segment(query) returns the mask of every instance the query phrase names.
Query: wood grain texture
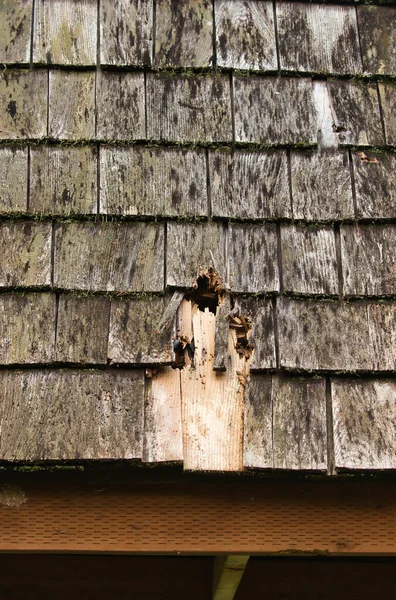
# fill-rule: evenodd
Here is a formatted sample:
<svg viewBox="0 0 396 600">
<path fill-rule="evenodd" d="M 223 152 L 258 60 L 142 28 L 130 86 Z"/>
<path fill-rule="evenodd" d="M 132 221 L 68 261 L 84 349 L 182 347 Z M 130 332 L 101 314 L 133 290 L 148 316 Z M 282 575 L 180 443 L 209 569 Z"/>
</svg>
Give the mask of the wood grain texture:
<svg viewBox="0 0 396 600">
<path fill-rule="evenodd" d="M 107 364 L 107 353 L 109 329 L 110 299 L 103 297 L 80 297 L 70 294 L 61 294 L 59 300 L 57 327 L 56 352 L 56 361 L 61 363 L 98 364 Z"/>
<path fill-rule="evenodd" d="M 155 60 L 153 66 L 162 68 L 193 67 L 207 67 L 212 64 L 213 54 L 212 38 L 213 34 L 213 25 L 212 2 L 208 0 L 186 0 L 182 3 L 171 0 L 156 0 Z"/>
<path fill-rule="evenodd" d="M 254 151 L 236 150 L 232 153 L 220 150 L 209 151 L 210 192 L 213 216 L 225 218 L 246 219 L 291 218 L 291 205 L 286 152 L 282 150 L 274 151 Z"/>
<path fill-rule="evenodd" d="M 100 212 L 108 214 L 154 216 L 207 216 L 208 210 L 205 150 L 198 150 L 145 147 L 114 148 L 103 146 L 100 151 L 101 186 L 100 195 Z"/>
<path fill-rule="evenodd" d="M 200 274 L 204 273 L 213 266 L 224 283 L 226 276 L 225 243 L 224 230 L 221 224 L 213 223 L 201 223 L 193 224 L 168 222 L 167 227 L 166 270 L 167 276 L 166 285 L 187 288 L 192 288 Z"/>
<path fill-rule="evenodd" d="M 258 2 L 254 0 L 215 0 L 217 64 L 222 67 L 264 71 L 278 69 L 276 46 L 273 3 L 269 2 Z"/>
<path fill-rule="evenodd" d="M 61 288 L 68 289 L 99 291 L 109 291 L 160 292 L 163 288 L 164 226 L 148 223 L 133 223 L 129 224 L 105 223 L 100 224 L 75 222 L 58 226 L 55 235 L 55 252 L 54 285 Z"/>
<path fill-rule="evenodd" d="M 396 118 L 395 114 L 396 98 L 396 84 L 392 83 L 384 84 L 380 83 L 378 84 L 380 95 L 381 108 L 384 124 L 386 145 L 396 146 Z"/>
<path fill-rule="evenodd" d="M 47 102 L 48 86 L 47 73 L 43 71 L 11 70 L 0 71 L 0 138 L 5 139 L 41 138 L 47 136 Z"/>
<path fill-rule="evenodd" d="M 218 142 L 231 142 L 233 138 L 232 134 L 231 101 L 229 79 L 226 75 L 180 76 L 172 76 L 152 74 L 147 74 L 147 139 L 180 142 L 199 142 L 203 143 Z"/>
<path fill-rule="evenodd" d="M 142 371 L 123 373 L 111 373 L 79 371 L 4 371 L 0 373 L 1 386 L 0 421 L 2 432 L 0 444 L 0 453 L 2 460 L 25 461 L 107 459 L 142 459 L 143 407 L 144 383 Z"/>
<path fill-rule="evenodd" d="M 281 241 L 283 288 L 284 292 L 293 292 L 299 294 L 338 294 L 338 275 L 336 253 L 335 237 L 333 228 L 325 226 L 313 226 L 305 225 L 281 225 Z"/>
<path fill-rule="evenodd" d="M 145 111 L 145 86 L 143 73 L 126 73 L 101 72 L 98 77 L 97 94 L 97 138 L 105 140 L 141 140 L 146 138 Z"/>
<path fill-rule="evenodd" d="M 344 294 L 349 295 L 367 296 L 392 295 L 396 293 L 396 227 L 392 225 L 361 225 L 345 225 L 341 227 L 341 251 L 344 286 Z"/>
<path fill-rule="evenodd" d="M 51 260 L 52 238 L 52 223 L 14 222 L 3 222 L 0 227 L 0 287 L 26 287 L 47 286 L 51 285 Z"/>
<path fill-rule="evenodd" d="M 30 59 L 31 33 L 32 7 L 33 3 L 32 0 L 3 0 L 0 5 L 0 63 L 28 63 Z"/>
<path fill-rule="evenodd" d="M 334 428 L 335 462 L 337 468 L 350 469 L 396 469 L 395 443 L 396 445 L 395 412 L 395 404 L 396 388 L 394 380 L 386 379 L 374 379 L 360 381 L 356 379 L 341 379 L 333 378 L 331 382 L 332 404 Z"/>
<path fill-rule="evenodd" d="M 267 298 L 248 298 L 240 297 L 236 300 L 240 306 L 241 313 L 250 320 L 252 329 L 249 340 L 253 347 L 253 351 L 250 363 L 250 371 L 257 371 L 276 368 L 275 338 L 274 327 L 274 319 L 273 308 L 271 300 Z"/>
<path fill-rule="evenodd" d="M 66 65 L 96 65 L 97 27 L 97 0 L 80 0 L 76 1 L 70 0 L 35 0 L 33 55 L 33 62 Z"/>
<path fill-rule="evenodd" d="M 274 468 L 296 470 L 325 470 L 327 466 L 326 408 L 326 387 L 324 379 L 310 379 L 303 381 L 297 378 L 273 376 L 272 387 Z"/>
<path fill-rule="evenodd" d="M 233 292 L 244 293 L 259 293 L 275 291 L 279 291 L 279 275 L 276 228 L 275 224 L 254 225 L 250 224 L 230 224 L 229 228 L 228 243 L 229 273 L 229 283 Z"/>
<path fill-rule="evenodd" d="M 316 144 L 316 113 L 313 102 L 312 81 L 306 78 L 279 78 L 250 76 L 249 78 L 241 76 L 234 76 L 235 138 L 236 142 L 244 142 L 279 145 L 288 144 Z"/>
<path fill-rule="evenodd" d="M 93 139 L 95 135 L 95 72 L 88 72 L 51 70 L 49 76 L 49 136 L 53 138 L 70 140 Z"/>
<path fill-rule="evenodd" d="M 353 74 L 362 72 L 362 67 L 355 7 L 351 6 L 333 6 L 313 4 L 283 2 L 276 5 L 277 27 L 281 68 L 287 70 L 292 71 L 341 74 Z"/>
<path fill-rule="evenodd" d="M 392 303 L 361 302 L 347 303 L 316 301 L 308 301 L 280 298 L 277 304 L 277 314 L 279 335 L 280 367 L 301 370 L 331 370 L 347 372 L 362 371 L 394 371 L 396 366 L 396 305 Z"/>
<path fill-rule="evenodd" d="M 369 6 L 358 6 L 357 13 L 361 48 L 362 52 L 364 72 L 373 74 L 396 75 L 396 9 L 393 7 Z"/>
<path fill-rule="evenodd" d="M 6 365 L 11 364 L 28 364 L 51 363 L 54 359 L 55 325 L 55 295 L 48 293 L 5 293 L 0 295 L 0 364 Z"/>
<path fill-rule="evenodd" d="M 244 437 L 243 464 L 245 468 L 251 468 L 264 469 L 273 468 L 272 413 L 273 415 L 272 396 L 272 377 L 269 375 L 256 375 L 252 374 L 249 380 L 245 396 L 244 415 Z"/>
<path fill-rule="evenodd" d="M 357 215 L 360 218 L 396 218 L 396 155 L 389 153 L 374 153 L 367 152 L 363 158 L 361 153 L 352 153 L 356 195 Z"/>
<path fill-rule="evenodd" d="M 0 150 L 0 214 L 6 213 L 23 212 L 27 211 L 27 191 L 28 169 L 28 152 L 26 148 L 10 147 L 2 147 Z"/>
<path fill-rule="evenodd" d="M 328 221 L 350 219 L 354 218 L 354 211 L 348 152 L 342 151 L 320 153 L 314 152 L 291 151 L 291 179 L 293 203 L 293 218 L 309 221 Z"/>
<path fill-rule="evenodd" d="M 327 85 L 327 80 L 313 79 L 312 81 L 313 93 L 313 100 L 316 112 L 317 120 L 317 138 L 318 154 L 323 150 L 336 149 L 339 147 L 339 142 L 337 134 L 334 130 L 333 124 L 334 125 L 330 99 L 330 97 Z"/>
<path fill-rule="evenodd" d="M 338 136 L 340 145 L 380 145 L 384 145 L 384 136 L 382 128 L 378 98 L 377 84 L 357 82 L 329 80 L 327 84 L 330 96 L 333 115 L 334 128 Z"/>
<path fill-rule="evenodd" d="M 181 395 L 180 370 L 169 367 L 164 367 L 156 370 L 151 379 L 146 379 L 147 392 L 145 404 L 143 461 L 148 463 L 171 462 L 183 462 L 183 442 L 181 416 Z"/>
<path fill-rule="evenodd" d="M 225 371 L 226 369 L 228 349 L 228 342 L 230 323 L 228 317 L 231 310 L 231 304 L 229 294 L 222 299 L 217 309 L 215 328 L 214 357 L 214 362 L 213 369 L 216 371 Z"/>
<path fill-rule="evenodd" d="M 160 333 L 157 328 L 160 316 L 170 298 L 152 297 L 141 299 L 113 299 L 111 305 L 109 345 L 108 357 L 112 363 L 147 364 L 169 364 L 174 359 L 173 348 L 173 341 L 175 337 L 175 317 L 166 331 Z"/>
<path fill-rule="evenodd" d="M 125 65 L 150 66 L 152 61 L 153 13 L 153 5 L 152 0 L 101 0 L 100 5 L 100 60 L 102 64 L 111 65 Z"/>
<path fill-rule="evenodd" d="M 29 212 L 44 214 L 68 215 L 73 214 L 95 214 L 97 210 L 97 152 L 95 147 L 89 146 L 83 147 L 37 146 L 30 149 L 30 179 Z"/>
</svg>

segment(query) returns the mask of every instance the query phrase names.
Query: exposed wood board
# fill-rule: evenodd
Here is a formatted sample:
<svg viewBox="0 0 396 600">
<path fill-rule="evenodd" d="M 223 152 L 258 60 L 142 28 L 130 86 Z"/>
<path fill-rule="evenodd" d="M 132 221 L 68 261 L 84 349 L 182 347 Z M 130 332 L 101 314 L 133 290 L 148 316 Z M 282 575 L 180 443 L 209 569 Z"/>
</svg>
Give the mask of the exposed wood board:
<svg viewBox="0 0 396 600">
<path fill-rule="evenodd" d="M 28 63 L 30 59 L 31 36 L 32 0 L 2 0 L 0 7 L 0 63 Z"/>
<path fill-rule="evenodd" d="M 153 15 L 153 5 L 152 0 L 132 0 L 128 3 L 123 0 L 101 0 L 100 5 L 100 60 L 102 64 L 111 65 L 125 65 L 150 66 L 152 61 Z"/>
<path fill-rule="evenodd" d="M 92 214 L 97 212 L 97 153 L 96 148 L 91 146 L 76 147 L 37 146 L 30 149 L 30 181 L 29 212 L 44 214 L 59 214 L 63 215 L 76 214 Z"/>
<path fill-rule="evenodd" d="M 233 77 L 234 85 L 235 127 L 235 141 L 244 142 L 279 145 L 294 144 L 315 144 L 317 136 L 316 112 L 314 107 L 312 81 L 307 78 L 281 78 L 250 76 L 249 78 L 241 76 Z"/>
<path fill-rule="evenodd" d="M 181 395 L 180 370 L 169 367 L 163 367 L 155 370 L 151 375 L 151 379 L 146 380 L 147 394 L 145 405 L 143 461 L 148 463 L 157 462 L 181 462 L 183 458 L 183 445 L 181 415 Z"/>
<path fill-rule="evenodd" d="M 117 148 L 103 146 L 100 151 L 101 179 L 100 202 L 100 212 L 110 214 L 154 216 L 206 216 L 208 212 L 205 151 L 201 149 L 183 149 L 144 147 Z"/>
<path fill-rule="evenodd" d="M 396 227 L 392 225 L 375 224 L 361 225 L 342 225 L 341 230 L 341 251 L 344 285 L 344 294 L 349 295 L 367 296 L 392 295 L 396 293 Z"/>
<path fill-rule="evenodd" d="M 371 74 L 396 75 L 396 9 L 393 7 L 375 6 L 357 6 L 357 12 L 359 28 L 360 42 L 362 51 L 364 71 Z"/>
<path fill-rule="evenodd" d="M 384 136 L 382 128 L 378 96 L 377 85 L 372 83 L 354 82 L 339 80 L 329 80 L 327 84 L 331 100 L 331 105 L 333 113 L 334 128 L 338 136 L 340 145 L 359 145 L 364 146 L 377 145 L 384 145 Z"/>
<path fill-rule="evenodd" d="M 52 223 L 14 222 L 5 222 L 0 225 L 0 287 L 24 287 L 47 286 L 51 285 L 51 260 L 52 238 Z"/>
<path fill-rule="evenodd" d="M 383 117 L 385 133 L 386 145 L 396 146 L 396 117 L 395 113 L 396 99 L 396 84 L 390 83 L 385 84 L 379 83 L 379 87 L 381 107 Z"/>
<path fill-rule="evenodd" d="M 230 555 L 225 557 L 215 557 L 213 594 L 213 600 L 233 600 L 237 591 L 245 570 L 249 557 L 248 555 Z"/>
<path fill-rule="evenodd" d="M 166 268 L 167 278 L 166 285 L 187 288 L 192 288 L 200 274 L 206 272 L 209 267 L 214 267 L 221 280 L 225 283 L 226 270 L 224 230 L 222 225 L 217 223 L 202 223 L 192 224 L 167 222 Z"/>
<path fill-rule="evenodd" d="M 251 374 L 247 387 L 245 395 L 244 418 L 244 442 L 243 463 L 245 468 L 260 468 L 264 469 L 273 468 L 272 413 L 273 415 L 272 398 L 272 377 L 269 375 L 259 375 Z"/>
<path fill-rule="evenodd" d="M 335 234 L 333 228 L 329 226 L 305 225 L 290 225 L 282 224 L 281 229 L 281 245 L 282 267 L 283 287 L 284 291 L 305 294 L 338 294 L 338 274 L 336 254 Z"/>
<path fill-rule="evenodd" d="M 312 80 L 313 94 L 313 100 L 317 117 L 317 136 L 318 152 L 330 149 L 337 149 L 339 145 L 339 142 L 337 134 L 334 130 L 330 98 L 326 80 Z"/>
<path fill-rule="evenodd" d="M 49 137 L 70 140 L 93 139 L 95 135 L 95 72 L 90 72 L 51 70 L 49 76 Z"/>
<path fill-rule="evenodd" d="M 326 153 L 291 151 L 291 179 L 293 203 L 293 218 L 311 221 L 328 221 L 350 219 L 354 218 L 354 211 L 348 154 L 346 151 L 324 152 Z"/>
<path fill-rule="evenodd" d="M 357 214 L 358 218 L 396 218 L 396 155 L 389 153 L 363 153 L 352 153 L 356 194 Z"/>
<path fill-rule="evenodd" d="M 106 364 L 109 332 L 110 302 L 109 298 L 103 297 L 80 297 L 70 294 L 61 294 L 59 301 L 57 328 L 56 353 L 56 361 L 63 363 L 96 364 Z"/>
<path fill-rule="evenodd" d="M 162 68 L 193 67 L 207 67 L 212 65 L 213 59 L 213 25 L 212 2 L 208 0 L 185 0 L 181 3 L 170 0 L 156 0 L 156 7 L 155 58 L 153 66 Z"/>
<path fill-rule="evenodd" d="M 153 140 L 161 140 L 179 142 L 231 142 L 233 138 L 232 133 L 231 104 L 229 77 L 225 75 L 177 76 L 158 75 L 148 73 L 147 78 L 147 138 Z"/>
<path fill-rule="evenodd" d="M 263 71 L 274 70 L 278 69 L 276 46 L 273 3 L 267 1 L 259 2 L 252 0 L 215 0 L 217 65 L 223 67 Z"/>
<path fill-rule="evenodd" d="M 287 164 L 287 156 L 285 150 L 271 151 L 254 151 L 236 150 L 232 153 L 225 151 L 218 150 L 209 152 L 210 191 L 213 217 L 244 219 L 291 218 L 291 205 Z"/>
<path fill-rule="evenodd" d="M 273 376 L 272 385 L 274 468 L 298 470 L 325 470 L 327 466 L 326 408 L 326 384 L 324 379 L 308 379 L 304 381 L 294 377 Z"/>
<path fill-rule="evenodd" d="M 267 298 L 245 298 L 241 297 L 236 300 L 240 308 L 241 313 L 250 320 L 252 329 L 249 340 L 254 347 L 250 364 L 250 370 L 257 370 L 276 368 L 274 321 L 273 309 L 271 300 Z"/>
<path fill-rule="evenodd" d="M 230 324 L 228 316 L 231 311 L 231 304 L 229 296 L 228 294 L 221 302 L 217 310 L 215 329 L 214 358 L 214 365 L 213 367 L 215 371 L 225 371 L 227 367 L 228 344 L 229 330 Z"/>
<path fill-rule="evenodd" d="M 270 292 L 279 290 L 279 277 L 276 226 L 272 223 L 263 225 L 249 224 L 230 224 L 229 229 L 228 244 L 229 266 L 229 283 L 233 292 L 246 293 Z"/>
<path fill-rule="evenodd" d="M 55 328 L 55 295 L 48 293 L 5 293 L 0 295 L 0 364 L 4 365 L 13 364 L 26 364 L 49 363 L 53 362 L 54 358 Z"/>
<path fill-rule="evenodd" d="M 159 319 L 169 298 L 152 297 L 141 299 L 113 299 L 111 305 L 109 348 L 108 355 L 111 362 L 116 363 L 133 363 L 140 364 L 170 363 L 173 359 L 173 340 L 175 336 L 175 317 L 166 331 L 160 333 L 157 328 Z"/>
<path fill-rule="evenodd" d="M 3 460 L 35 461 L 46 460 L 125 459 L 142 458 L 143 408 L 144 382 L 142 371 L 108 374 L 101 372 L 68 371 L 48 371 L 0 372 L 1 387 L 0 420 L 2 432 L 0 444 L 0 455 Z"/>
<path fill-rule="evenodd" d="M 355 8 L 351 6 L 340 6 L 283 2 L 276 5 L 277 27 L 281 68 L 290 71 L 342 74 L 353 74 L 362 72 L 362 66 L 360 53 L 358 32 Z"/>
<path fill-rule="evenodd" d="M 280 367 L 312 371 L 320 369 L 348 372 L 359 371 L 393 371 L 396 367 L 396 305 L 392 303 L 347 303 L 319 301 L 308 301 L 280 298 L 277 303 L 280 357 Z"/>
<path fill-rule="evenodd" d="M 107 140 L 140 140 L 146 138 L 145 107 L 145 92 L 144 73 L 126 72 L 115 73 L 111 72 L 102 72 L 98 75 L 97 94 L 97 138 Z"/>
<path fill-rule="evenodd" d="M 0 71 L 0 138 L 5 139 L 41 138 L 47 136 L 47 105 L 48 83 L 47 73 L 43 71 L 14 70 L 10 69 Z"/>
<path fill-rule="evenodd" d="M 27 190 L 28 168 L 28 152 L 26 148 L 10 147 L 2 147 L 0 150 L 0 213 L 26 212 L 27 208 Z"/>
<path fill-rule="evenodd" d="M 55 252 L 54 285 L 66 289 L 101 291 L 112 291 L 159 292 L 163 290 L 164 229 L 162 225 L 149 223 L 103 223 L 99 224 L 75 222 L 58 226 L 55 235 Z"/>
<path fill-rule="evenodd" d="M 396 429 L 395 425 L 396 413 L 395 405 L 396 387 L 394 380 L 381 379 L 363 380 L 333 378 L 331 384 L 335 455 L 336 467 L 351 469 L 383 469 L 396 468 L 396 457 L 395 453 L 396 437 Z"/>
<path fill-rule="evenodd" d="M 33 56 L 34 62 L 43 63 L 69 65 L 92 65 L 96 63 L 97 40 L 97 0 L 80 0 L 76 2 L 72 0 L 35 0 Z"/>
</svg>

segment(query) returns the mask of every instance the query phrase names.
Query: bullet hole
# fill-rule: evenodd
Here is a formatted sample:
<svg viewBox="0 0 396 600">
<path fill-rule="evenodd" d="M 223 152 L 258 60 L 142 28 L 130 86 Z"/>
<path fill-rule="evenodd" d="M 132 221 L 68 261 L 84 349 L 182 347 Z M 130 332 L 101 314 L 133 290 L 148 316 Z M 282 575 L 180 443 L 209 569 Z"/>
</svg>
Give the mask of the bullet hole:
<svg viewBox="0 0 396 600">
<path fill-rule="evenodd" d="M 337 133 L 346 132 L 347 130 L 344 126 L 340 125 L 335 125 L 337 124 L 333 123 L 332 128 L 335 133 Z"/>
<path fill-rule="evenodd" d="M 208 271 L 198 277 L 193 291 L 186 295 L 185 298 L 194 302 L 203 313 L 207 308 L 212 313 L 216 315 L 217 309 L 221 295 L 224 293 L 220 279 L 214 268 L 210 267 Z"/>
</svg>

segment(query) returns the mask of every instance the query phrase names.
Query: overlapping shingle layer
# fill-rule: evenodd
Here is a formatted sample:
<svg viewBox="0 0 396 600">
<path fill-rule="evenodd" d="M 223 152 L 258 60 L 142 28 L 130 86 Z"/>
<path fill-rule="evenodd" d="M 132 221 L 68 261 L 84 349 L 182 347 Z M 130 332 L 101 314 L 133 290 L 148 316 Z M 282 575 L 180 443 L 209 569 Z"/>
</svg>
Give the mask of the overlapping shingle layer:
<svg viewBox="0 0 396 600">
<path fill-rule="evenodd" d="M 152 388 L 153 367 L 162 372 L 174 359 L 175 323 L 158 333 L 158 324 L 175 290 L 190 291 L 200 271 L 214 267 L 233 306 L 237 302 L 251 318 L 254 343 L 250 378 L 244 393 L 243 466 L 253 468 L 325 470 L 396 468 L 396 168 L 396 7 L 389 5 L 324 4 L 254 0 L 123 1 L 107 0 L 21 0 L 0 3 L 0 175 L 0 367 L 0 460 L 18 461 L 105 459 L 137 459 L 146 462 L 183 461 L 198 468 L 223 468 L 228 462 L 188 457 L 174 380 L 164 374 L 164 388 Z M 201 453 L 224 453 L 233 440 L 224 437 L 201 448 Z M 235 417 L 232 411 L 221 422 L 225 432 Z"/>
</svg>

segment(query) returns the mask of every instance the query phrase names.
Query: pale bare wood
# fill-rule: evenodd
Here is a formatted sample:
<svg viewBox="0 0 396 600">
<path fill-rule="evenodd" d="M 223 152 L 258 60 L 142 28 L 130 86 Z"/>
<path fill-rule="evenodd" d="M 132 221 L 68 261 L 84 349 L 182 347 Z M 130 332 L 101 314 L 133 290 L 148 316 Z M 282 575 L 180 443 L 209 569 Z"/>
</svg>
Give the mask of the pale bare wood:
<svg viewBox="0 0 396 600">
<path fill-rule="evenodd" d="M 251 374 L 249 380 L 245 396 L 244 415 L 244 439 L 243 462 L 245 468 L 273 468 L 273 451 L 272 428 L 273 423 L 272 418 L 273 411 L 272 402 L 272 379 L 271 375 L 265 375 Z"/>
<path fill-rule="evenodd" d="M 389 153 L 352 152 L 356 195 L 357 213 L 359 218 L 396 218 L 396 155 Z"/>
<path fill-rule="evenodd" d="M 213 589 L 213 600 L 233 600 L 237 591 L 247 565 L 249 557 L 248 555 L 230 555 L 225 557 L 215 557 Z"/>
<path fill-rule="evenodd" d="M 396 85 L 393 83 L 386 83 L 388 84 L 378 83 L 380 95 L 381 107 L 383 117 L 385 133 L 385 137 L 387 145 L 396 146 L 396 118 L 395 114 L 396 96 Z"/>
<path fill-rule="evenodd" d="M 143 462 L 166 462 L 183 461 L 183 447 L 181 413 L 181 393 L 180 370 L 169 367 L 162 367 L 152 372 L 151 377 L 148 381 L 148 388 L 145 406 L 145 418 Z"/>
<path fill-rule="evenodd" d="M 357 9 L 360 42 L 363 59 L 364 71 L 371 74 L 396 75 L 396 29 L 395 25 L 396 21 L 396 10 L 394 7 L 376 6 L 359 6 Z"/>
<path fill-rule="evenodd" d="M 37 71 L 29 71 L 22 69 L 14 70 L 8 69 L 0 72 L 0 139 L 24 139 L 41 138 L 47 136 L 47 113 L 48 79 L 47 73 L 41 70 Z"/>
<path fill-rule="evenodd" d="M 270 2 L 250 0 L 215 0 L 217 65 L 224 67 L 264 71 L 269 70 L 274 70 L 278 68 L 277 60 L 273 4 Z"/>
<path fill-rule="evenodd" d="M 0 213 L 15 212 L 25 212 L 27 208 L 27 188 L 28 166 L 28 153 L 26 148 L 8 147 L 0 148 Z"/>
<path fill-rule="evenodd" d="M 3 0 L 0 4 L 0 63 L 28 63 L 30 58 L 31 30 L 32 8 L 33 4 L 32 0 Z"/>
<path fill-rule="evenodd" d="M 89 140 L 95 138 L 95 72 L 90 72 L 51 70 L 49 76 L 49 136 L 54 138 L 72 140 Z"/>
<path fill-rule="evenodd" d="M 339 145 L 339 142 L 337 134 L 334 130 L 333 123 L 333 118 L 331 108 L 331 103 L 326 80 L 312 80 L 313 92 L 313 99 L 317 115 L 317 139 L 318 151 L 320 154 L 322 150 L 337 149 Z"/>
</svg>

